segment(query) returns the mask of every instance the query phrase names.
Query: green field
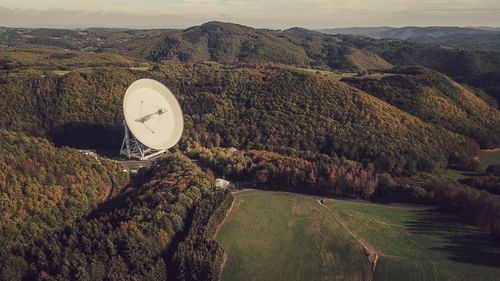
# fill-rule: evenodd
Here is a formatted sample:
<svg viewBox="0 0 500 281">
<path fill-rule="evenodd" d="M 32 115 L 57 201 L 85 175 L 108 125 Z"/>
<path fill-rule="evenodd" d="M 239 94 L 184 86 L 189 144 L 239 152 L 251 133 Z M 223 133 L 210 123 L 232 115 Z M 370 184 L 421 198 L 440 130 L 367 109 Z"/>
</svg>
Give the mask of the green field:
<svg viewBox="0 0 500 281">
<path fill-rule="evenodd" d="M 313 198 L 296 195 L 283 195 L 253 192 L 236 197 L 233 213 L 228 222 L 222 228 L 217 237 L 228 255 L 228 259 L 222 274 L 222 280 L 364 280 L 370 272 L 368 262 L 363 251 L 356 242 L 329 212 L 326 208 L 320 206 Z"/>
<path fill-rule="evenodd" d="M 458 180 L 466 179 L 478 174 L 477 172 L 467 171 L 458 170 L 452 169 L 446 169 L 445 174 L 445 175 L 453 179 Z"/>
<path fill-rule="evenodd" d="M 479 170 L 482 171 L 486 170 L 486 169 L 489 165 L 496 164 L 500 164 L 500 149 L 495 149 L 497 150 L 484 150 L 480 151 L 480 159 Z"/>
<path fill-rule="evenodd" d="M 481 150 L 479 156 L 479 165 L 477 170 L 479 173 L 483 173 L 489 165 L 496 164 L 500 164 L 500 148 L 495 150 Z M 445 174 L 450 177 L 457 180 L 465 179 L 478 174 L 477 172 L 462 171 L 458 170 L 451 169 L 447 169 Z"/>
<path fill-rule="evenodd" d="M 301 70 L 314 73 L 320 74 L 325 76 L 336 81 L 339 81 L 344 78 L 354 78 L 363 79 L 367 78 L 376 79 L 380 79 L 384 77 L 393 75 L 394 74 L 387 73 L 377 72 L 370 74 L 365 74 L 359 77 L 357 72 L 336 72 L 324 70 L 311 69 L 305 68 L 294 68 Z"/>
<path fill-rule="evenodd" d="M 444 214 L 430 207 L 397 206 L 334 200 L 325 201 L 327 208 L 320 205 L 311 197 L 263 192 L 250 192 L 236 196 L 234 207 L 216 238 L 222 245 L 226 252 L 228 259 L 222 273 L 222 280 L 367 280 L 370 273 L 370 266 L 364 251 L 358 243 L 333 214 L 337 212 L 347 227 L 370 245 L 379 255 L 375 273 L 375 280 L 500 280 L 500 244 L 493 241 L 491 237 L 472 226 L 462 223 L 450 215 Z"/>
<path fill-rule="evenodd" d="M 475 227 L 463 224 L 449 216 L 432 209 L 384 206 L 368 204 L 359 204 L 342 201 L 331 201 L 330 206 L 336 210 L 349 225 L 354 230 L 381 254 L 375 272 L 376 280 L 500 280 L 500 244 L 495 244 L 491 237 L 479 231 Z"/>
</svg>

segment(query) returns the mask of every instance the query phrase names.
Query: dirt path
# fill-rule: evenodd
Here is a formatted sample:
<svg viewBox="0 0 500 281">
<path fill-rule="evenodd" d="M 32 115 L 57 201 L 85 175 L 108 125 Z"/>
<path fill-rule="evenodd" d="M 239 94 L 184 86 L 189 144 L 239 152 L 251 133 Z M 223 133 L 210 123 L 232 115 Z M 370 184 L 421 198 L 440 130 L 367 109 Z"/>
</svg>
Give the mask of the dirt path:
<svg viewBox="0 0 500 281">
<path fill-rule="evenodd" d="M 344 228 L 361 246 L 364 250 L 368 260 L 371 266 L 371 276 L 369 276 L 369 280 L 374 280 L 375 270 L 379 256 L 378 252 L 369 244 L 362 238 L 353 230 L 349 226 L 338 213 L 336 210 L 331 208 L 325 204 L 323 199 L 315 199 L 316 202 L 321 206 L 327 209 Z"/>
</svg>

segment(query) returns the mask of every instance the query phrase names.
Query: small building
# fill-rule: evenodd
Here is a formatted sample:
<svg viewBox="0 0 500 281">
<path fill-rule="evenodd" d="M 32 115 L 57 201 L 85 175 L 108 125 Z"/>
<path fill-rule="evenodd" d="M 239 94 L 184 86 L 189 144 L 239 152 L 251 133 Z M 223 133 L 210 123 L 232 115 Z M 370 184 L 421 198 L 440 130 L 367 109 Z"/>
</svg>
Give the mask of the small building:
<svg viewBox="0 0 500 281">
<path fill-rule="evenodd" d="M 227 189 L 230 185 L 231 184 L 230 181 L 224 180 L 226 179 L 218 178 L 215 181 L 215 187 L 218 188 L 223 189 Z"/>
</svg>

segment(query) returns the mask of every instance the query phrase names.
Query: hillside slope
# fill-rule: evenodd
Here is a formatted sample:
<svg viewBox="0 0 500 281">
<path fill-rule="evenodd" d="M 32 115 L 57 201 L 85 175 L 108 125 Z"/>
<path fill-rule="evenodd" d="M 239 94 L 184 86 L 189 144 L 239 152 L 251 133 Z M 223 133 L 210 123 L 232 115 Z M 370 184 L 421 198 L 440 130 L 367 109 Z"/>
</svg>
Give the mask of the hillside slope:
<svg viewBox="0 0 500 281">
<path fill-rule="evenodd" d="M 367 163 L 372 162 L 381 169 L 400 173 L 404 171 L 427 170 L 446 166 L 449 160 L 456 164 L 467 165 L 475 154 L 472 144 L 460 136 L 438 127 L 433 126 L 382 101 L 341 82 L 332 81 L 324 76 L 275 65 L 261 65 L 240 67 L 224 66 L 212 63 L 183 64 L 174 62 L 165 62 L 156 66 L 154 71 L 140 73 L 164 82 L 178 95 L 184 111 L 186 132 L 182 144 L 196 142 L 206 145 L 293 151 L 299 150 L 335 154 Z M 121 98 L 128 84 L 140 76 L 135 72 L 113 68 L 105 68 L 89 73 L 74 72 L 59 78 L 38 78 L 17 76 L 0 86 L 5 102 L 0 119 L 1 125 L 12 130 L 33 131 L 54 137 L 55 143 L 74 146 L 92 147 L 104 144 L 107 148 L 118 147 L 121 140 Z M 13 87 L 13 83 L 24 86 Z M 36 116 L 28 119 L 22 116 Z M 7 89 L 16 89 L 13 93 Z"/>
<path fill-rule="evenodd" d="M 209 22 L 202 25 L 189 28 L 185 30 L 177 32 L 170 32 L 164 38 L 149 55 L 152 60 L 171 59 L 175 58 L 184 61 L 189 61 L 210 60 L 225 64 L 231 63 L 246 62 L 258 63 L 265 62 L 270 62 L 299 65 L 308 65 L 311 61 L 302 48 L 293 44 L 284 38 L 279 37 L 277 33 L 267 30 L 261 30 L 235 24 L 228 24 L 217 22 Z"/>
<path fill-rule="evenodd" d="M 293 28 L 284 31 L 252 28 L 236 24 L 217 22 L 209 22 L 183 30 L 123 30 L 89 29 L 82 32 L 71 30 L 45 29 L 6 29 L 0 36 L 0 46 L 7 46 L 13 48 L 40 46 L 55 46 L 67 49 L 118 54 L 157 61 L 164 59 L 177 59 L 184 61 L 212 60 L 221 63 L 252 63 L 269 62 L 312 66 L 316 67 L 351 71 L 386 68 L 389 64 L 396 65 L 421 65 L 444 73 L 454 78 L 466 79 L 484 73 L 500 70 L 500 53 L 491 51 L 481 51 L 461 49 L 433 44 L 425 44 L 392 39 L 379 39 L 343 34 L 332 35 L 299 28 Z M 446 33 L 454 29 L 436 30 L 432 29 L 421 32 L 436 34 Z M 463 39 L 455 39 L 471 42 L 468 38 Z M 366 62 L 359 65 L 359 61 Z"/>
<path fill-rule="evenodd" d="M 365 27 L 341 28 L 323 29 L 319 31 L 329 34 L 346 34 L 366 36 L 378 39 L 385 38 L 404 40 L 421 43 L 438 44 L 444 44 L 464 48 L 468 48 L 476 50 L 493 51 L 500 51 L 500 29 L 496 28 L 468 27 L 436 26 L 424 27 L 408 26 L 399 28 L 387 27 Z"/>
<path fill-rule="evenodd" d="M 396 75 L 385 76 L 380 79 L 366 78 L 347 78 L 342 80 L 356 87 L 403 110 L 428 122 L 439 125 L 459 134 L 468 136 L 474 139 L 484 148 L 494 148 L 500 146 L 500 111 L 490 106 L 480 98 L 470 91 L 442 74 L 421 68 L 396 70 Z"/>
<path fill-rule="evenodd" d="M 329 207 L 340 215 L 354 231 L 376 249 L 380 254 L 375 273 L 375 280 L 476 280 L 497 280 L 500 276 L 499 260 L 500 256 L 500 249 L 495 239 L 488 236 L 485 232 L 464 223 L 452 215 L 430 208 L 410 206 L 395 206 L 360 204 L 352 202 L 332 200 L 328 202 Z"/>
<path fill-rule="evenodd" d="M 90 215 L 63 230 L 54 229 L 43 238 L 35 239 L 28 244 L 18 244 L 10 248 L 1 248 L 0 253 L 0 279 L 5 280 L 34 280 L 45 279 L 70 280 L 166 280 L 168 267 L 174 253 L 176 244 L 191 224 L 189 216 L 195 206 L 203 199 L 211 196 L 213 179 L 203 172 L 185 157 L 179 154 L 172 154 L 154 163 L 156 164 L 139 180 L 139 186 L 129 188 L 93 211 Z"/>
<path fill-rule="evenodd" d="M 186 125 L 195 129 L 186 133 L 186 138 L 205 143 L 216 145 L 275 150 L 304 150 L 341 155 L 354 160 L 374 163 L 381 169 L 395 171 L 402 167 L 415 167 L 420 170 L 441 167 L 456 153 L 466 153 L 456 157 L 466 160 L 463 155 L 472 153 L 470 144 L 462 137 L 443 129 L 428 124 L 344 83 L 332 81 L 322 75 L 295 70 L 282 66 L 227 67 L 211 64 L 198 64 L 191 66 L 167 63 L 158 66 L 159 75 L 164 75 L 165 82 L 184 94 L 181 99 L 185 113 L 189 116 L 186 120 Z M 186 77 L 192 90 L 185 91 L 187 82 L 178 83 L 177 77 Z M 171 77 L 176 71 L 182 74 Z"/>
<path fill-rule="evenodd" d="M 117 193 L 128 181 L 128 175 L 122 172 L 122 167 L 114 162 L 103 159 L 98 160 L 73 149 L 65 148 L 55 148 L 46 139 L 30 137 L 23 134 L 10 132 L 0 129 L 0 203 L 0 248 L 26 242 L 32 239 L 40 238 L 49 231 L 59 229 L 85 216 L 99 204 L 106 200 L 109 196 Z"/>
<path fill-rule="evenodd" d="M 500 70 L 500 52 L 458 49 L 445 46 L 426 44 L 390 39 L 377 39 L 348 35 L 331 35 L 300 28 L 294 28 L 282 31 L 256 29 L 228 23 L 210 22 L 205 24 L 187 29 L 183 31 L 171 31 L 165 34 L 162 40 L 153 39 L 152 44 L 143 47 L 152 51 L 144 51 L 149 59 L 155 60 L 176 58 L 185 61 L 212 60 L 221 63 L 251 63 L 270 62 L 332 69 L 346 71 L 363 71 L 373 69 L 385 69 L 393 65 L 400 65 L 409 66 L 420 65 L 446 74 L 456 79 L 466 81 L 479 75 Z M 499 86 L 499 82 L 494 79 L 486 82 Z"/>
</svg>

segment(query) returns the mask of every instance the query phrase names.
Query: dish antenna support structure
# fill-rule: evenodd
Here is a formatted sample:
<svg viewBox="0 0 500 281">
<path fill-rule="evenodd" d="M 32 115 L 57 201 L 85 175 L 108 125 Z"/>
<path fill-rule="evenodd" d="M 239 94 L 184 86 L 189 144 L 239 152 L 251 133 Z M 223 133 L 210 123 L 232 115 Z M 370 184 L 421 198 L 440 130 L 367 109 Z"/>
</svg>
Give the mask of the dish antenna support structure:
<svg viewBox="0 0 500 281">
<path fill-rule="evenodd" d="M 123 102 L 124 122 L 123 122 L 125 134 L 120 151 L 120 155 L 141 160 L 146 160 L 164 153 L 176 144 L 182 135 L 183 127 L 183 117 L 180 105 L 175 97 L 169 89 L 159 82 L 151 79 L 141 79 L 132 83 L 128 88 L 125 94 Z"/>
</svg>

